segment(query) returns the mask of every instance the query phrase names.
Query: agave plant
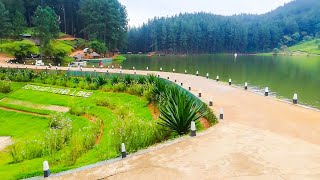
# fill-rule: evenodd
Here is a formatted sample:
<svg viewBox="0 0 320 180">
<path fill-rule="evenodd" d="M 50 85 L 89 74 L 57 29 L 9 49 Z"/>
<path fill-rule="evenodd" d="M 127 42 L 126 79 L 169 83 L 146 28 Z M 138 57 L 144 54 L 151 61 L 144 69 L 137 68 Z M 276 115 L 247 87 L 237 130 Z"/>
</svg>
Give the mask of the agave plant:
<svg viewBox="0 0 320 180">
<path fill-rule="evenodd" d="M 85 79 L 86 82 L 88 83 L 92 83 L 93 80 L 91 76 L 87 75 Z"/>
<path fill-rule="evenodd" d="M 129 85 L 133 83 L 134 79 L 131 75 L 125 75 L 124 79 L 124 83 L 127 85 Z"/>
<path fill-rule="evenodd" d="M 116 84 L 120 82 L 120 78 L 117 76 L 112 76 L 111 79 L 111 83 L 112 85 Z"/>
<path fill-rule="evenodd" d="M 102 86 L 107 83 L 107 79 L 102 76 L 98 76 L 96 79 L 96 83 L 98 86 Z"/>
<path fill-rule="evenodd" d="M 202 108 L 203 104 L 196 102 L 189 94 L 178 87 L 172 85 L 166 88 L 166 90 L 162 94 L 163 100 L 160 106 L 160 119 L 162 120 L 159 124 L 169 129 L 170 131 L 178 133 L 180 135 L 187 134 L 190 130 L 191 122 L 193 121 L 197 123 L 200 118 L 204 116 L 209 112 L 202 110 L 205 108 Z"/>
</svg>

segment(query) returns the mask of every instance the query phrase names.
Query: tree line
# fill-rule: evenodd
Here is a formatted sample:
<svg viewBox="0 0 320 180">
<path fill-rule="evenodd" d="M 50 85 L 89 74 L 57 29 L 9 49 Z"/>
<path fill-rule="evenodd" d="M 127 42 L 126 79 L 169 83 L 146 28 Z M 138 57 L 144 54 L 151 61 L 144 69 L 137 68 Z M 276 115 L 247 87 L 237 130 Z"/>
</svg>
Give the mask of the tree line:
<svg viewBox="0 0 320 180">
<path fill-rule="evenodd" d="M 276 48 L 282 48 L 292 45 L 301 41 L 320 36 L 320 15 L 319 11 L 320 5 L 320 0 L 295 0 L 266 14 L 260 15 L 243 14 L 230 16 L 221 16 L 203 12 L 190 14 L 181 14 L 171 17 L 154 18 L 141 26 L 130 28 L 128 35 L 128 46 L 127 51 L 138 52 L 145 52 L 156 51 L 166 53 L 207 53 L 230 52 L 252 53 L 255 52 L 269 52 Z"/>
<path fill-rule="evenodd" d="M 19 38 L 21 33 L 28 27 L 33 27 L 37 26 L 39 22 L 35 21 L 39 8 L 40 7 L 50 13 L 54 18 L 53 20 L 57 22 L 58 30 L 65 33 L 90 40 L 96 40 L 105 44 L 106 44 L 109 49 L 120 48 L 124 48 L 126 44 L 127 24 L 127 13 L 125 7 L 120 4 L 118 0 L 13 0 L 0 0 L 0 38 Z M 54 34 L 56 30 L 48 32 Z"/>
</svg>

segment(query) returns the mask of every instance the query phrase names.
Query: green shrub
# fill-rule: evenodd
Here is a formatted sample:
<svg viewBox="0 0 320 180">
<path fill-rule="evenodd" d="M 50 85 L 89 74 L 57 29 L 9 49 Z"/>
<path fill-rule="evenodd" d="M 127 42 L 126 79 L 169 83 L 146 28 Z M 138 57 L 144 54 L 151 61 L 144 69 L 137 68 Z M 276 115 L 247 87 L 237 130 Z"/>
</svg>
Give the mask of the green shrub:
<svg viewBox="0 0 320 180">
<path fill-rule="evenodd" d="M 111 109 L 115 109 L 116 107 L 116 106 L 113 102 L 106 98 L 98 98 L 100 99 L 96 99 L 96 105 L 101 106 L 107 107 Z"/>
<path fill-rule="evenodd" d="M 114 84 L 112 88 L 114 92 L 124 92 L 126 89 L 126 85 L 124 83 L 120 82 L 116 84 Z"/>
<path fill-rule="evenodd" d="M 74 115 L 79 116 L 83 115 L 87 113 L 89 108 L 87 107 L 76 105 L 72 105 L 69 111 L 70 114 Z"/>
<path fill-rule="evenodd" d="M 121 143 L 125 143 L 127 152 L 131 153 L 149 146 L 162 141 L 168 137 L 168 133 L 162 130 L 158 124 L 154 121 L 149 121 L 138 119 L 133 118 L 132 113 L 126 106 L 119 108 L 122 115 L 117 114 L 119 119 L 113 122 L 112 129 L 110 136 L 112 136 L 112 147 L 119 153 Z"/>
<path fill-rule="evenodd" d="M 107 83 L 107 79 L 102 76 L 98 76 L 96 79 L 95 84 L 96 82 L 97 86 L 101 87 L 102 86 L 106 84 Z"/>
<path fill-rule="evenodd" d="M 144 86 L 140 84 L 136 83 L 132 84 L 127 88 L 127 91 L 128 93 L 133 95 L 142 96 L 144 92 Z"/>
<path fill-rule="evenodd" d="M 12 90 L 11 86 L 11 82 L 9 81 L 0 81 L 0 92 L 3 93 L 10 93 Z"/>
<path fill-rule="evenodd" d="M 181 135 L 189 133 L 190 131 L 191 122 L 193 121 L 197 123 L 199 118 L 205 116 L 208 112 L 202 110 L 203 104 L 198 103 L 186 92 L 176 86 L 172 85 L 167 88 L 162 95 L 163 99 L 160 105 L 160 119 L 162 120 L 159 124 L 169 129 L 173 132 L 175 132 Z"/>
<path fill-rule="evenodd" d="M 134 82 L 134 78 L 130 75 L 125 75 L 124 78 L 124 83 L 127 85 L 129 85 L 133 83 Z"/>
<path fill-rule="evenodd" d="M 120 82 L 120 78 L 117 76 L 112 76 L 111 79 L 111 83 L 112 85 L 116 84 Z"/>
</svg>

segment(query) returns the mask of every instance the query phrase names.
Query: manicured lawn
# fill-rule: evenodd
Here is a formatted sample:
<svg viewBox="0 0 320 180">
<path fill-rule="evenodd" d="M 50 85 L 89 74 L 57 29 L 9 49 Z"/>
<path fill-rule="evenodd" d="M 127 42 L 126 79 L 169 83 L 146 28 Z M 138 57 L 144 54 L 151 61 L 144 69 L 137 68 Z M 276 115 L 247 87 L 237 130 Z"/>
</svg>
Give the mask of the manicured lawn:
<svg viewBox="0 0 320 180">
<path fill-rule="evenodd" d="M 16 83 L 14 86 L 14 91 L 9 94 L 3 94 L 2 96 L 12 99 L 21 100 L 39 104 L 64 106 L 72 108 L 82 108 L 84 113 L 103 121 L 102 135 L 99 141 L 91 150 L 84 152 L 77 158 L 75 162 L 70 162 L 65 160 L 73 149 L 71 145 L 62 149 L 53 155 L 27 160 L 17 163 L 13 163 L 13 159 L 10 154 L 10 149 L 0 152 L 0 175 L 1 179 L 12 179 L 23 178 L 42 175 L 42 162 L 47 159 L 50 164 L 50 168 L 53 173 L 78 167 L 100 161 L 116 157 L 120 155 L 118 146 L 125 140 L 113 134 L 121 127 L 121 121 L 127 121 L 134 124 L 130 125 L 132 128 L 140 126 L 145 129 L 138 130 L 137 134 L 145 133 L 147 134 L 137 136 L 138 138 L 131 140 L 131 146 L 128 147 L 128 151 L 131 152 L 144 148 L 154 143 L 151 139 L 155 136 L 153 132 L 146 132 L 150 123 L 150 130 L 154 125 L 153 117 L 147 106 L 149 101 L 139 97 L 123 93 L 115 93 L 98 91 L 90 91 L 95 93 L 88 98 L 68 96 L 44 92 L 20 89 L 25 83 Z M 0 136 L 10 136 L 16 141 L 25 141 L 30 140 L 44 136 L 44 132 L 49 129 L 49 117 L 43 117 L 21 113 L 13 112 L 4 110 L 0 110 Z M 80 134 L 87 127 L 93 124 L 87 117 L 73 115 L 67 112 L 67 116 L 72 120 L 72 135 Z M 18 105 L 14 106 L 10 106 L 4 102 L 4 105 L 13 109 L 35 112 L 37 110 L 30 108 L 26 108 Z M 98 106 L 97 102 L 106 99 L 110 102 L 108 106 Z"/>
</svg>

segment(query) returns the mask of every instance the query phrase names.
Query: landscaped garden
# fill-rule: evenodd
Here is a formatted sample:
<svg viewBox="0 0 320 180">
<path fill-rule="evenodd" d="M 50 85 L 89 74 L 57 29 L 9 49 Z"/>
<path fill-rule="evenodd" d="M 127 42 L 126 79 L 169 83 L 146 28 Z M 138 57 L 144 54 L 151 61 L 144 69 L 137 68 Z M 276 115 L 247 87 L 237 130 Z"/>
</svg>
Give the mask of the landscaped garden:
<svg viewBox="0 0 320 180">
<path fill-rule="evenodd" d="M 0 153 L 0 176 L 6 179 L 17 179 L 43 175 L 42 162 L 48 159 L 52 173 L 58 172 L 121 156 L 121 143 L 125 143 L 128 154 L 157 143 L 189 133 L 191 121 L 196 121 L 198 131 L 204 128 L 198 119 L 203 118 L 212 125 L 216 123 L 216 118 L 207 106 L 194 96 L 178 86 L 168 81 L 152 76 L 141 76 L 74 72 L 16 70 L 0 69 L 0 136 L 10 136 L 14 143 Z"/>
</svg>

